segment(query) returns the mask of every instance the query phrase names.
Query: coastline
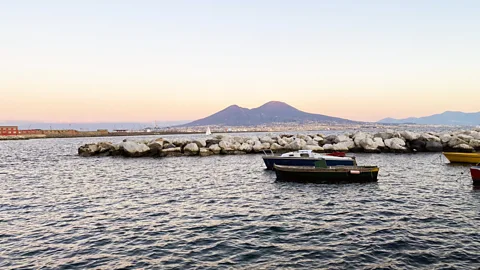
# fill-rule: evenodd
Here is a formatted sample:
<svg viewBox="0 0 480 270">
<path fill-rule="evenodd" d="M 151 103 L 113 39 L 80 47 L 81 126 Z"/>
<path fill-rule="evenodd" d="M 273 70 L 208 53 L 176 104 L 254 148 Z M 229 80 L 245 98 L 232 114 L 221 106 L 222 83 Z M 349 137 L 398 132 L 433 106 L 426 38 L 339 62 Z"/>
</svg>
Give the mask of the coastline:
<svg viewBox="0 0 480 270">
<path fill-rule="evenodd" d="M 49 134 L 27 135 L 0 136 L 0 141 L 17 140 L 45 139 L 56 138 L 76 138 L 93 137 L 91 138 L 98 137 L 124 137 L 147 136 L 153 136 L 174 135 L 197 134 L 204 134 L 201 132 L 113 132 L 105 133 L 89 132 L 81 133 L 72 135 L 68 134 Z"/>
</svg>

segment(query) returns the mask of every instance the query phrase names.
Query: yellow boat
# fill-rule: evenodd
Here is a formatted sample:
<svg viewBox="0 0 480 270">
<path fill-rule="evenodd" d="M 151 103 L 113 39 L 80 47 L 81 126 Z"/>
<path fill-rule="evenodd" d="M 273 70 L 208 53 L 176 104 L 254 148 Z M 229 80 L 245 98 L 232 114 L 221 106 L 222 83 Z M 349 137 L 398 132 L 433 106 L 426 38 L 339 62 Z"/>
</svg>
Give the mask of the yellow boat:
<svg viewBox="0 0 480 270">
<path fill-rule="evenodd" d="M 443 152 L 444 156 L 452 163 L 469 163 L 476 164 L 480 163 L 480 153 L 470 153 L 452 152 Z"/>
</svg>

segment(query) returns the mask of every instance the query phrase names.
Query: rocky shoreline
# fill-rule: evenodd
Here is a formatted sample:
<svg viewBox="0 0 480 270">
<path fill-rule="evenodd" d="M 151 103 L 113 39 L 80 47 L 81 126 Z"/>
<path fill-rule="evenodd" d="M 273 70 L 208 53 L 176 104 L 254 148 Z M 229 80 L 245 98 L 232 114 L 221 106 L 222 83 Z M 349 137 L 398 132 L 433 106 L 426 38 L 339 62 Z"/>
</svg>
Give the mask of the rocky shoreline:
<svg viewBox="0 0 480 270">
<path fill-rule="evenodd" d="M 118 144 L 103 142 L 82 145 L 78 149 L 78 154 L 85 157 L 92 156 L 156 157 L 185 156 L 204 156 L 261 153 L 265 150 L 271 150 L 275 153 L 300 150 L 312 150 L 316 152 L 354 152 L 379 153 L 390 152 L 399 153 L 452 151 L 457 152 L 473 152 L 480 151 L 480 128 L 472 130 L 464 130 L 448 133 L 439 134 L 434 132 L 418 133 L 407 131 L 400 132 L 389 130 L 372 134 L 361 132 L 356 133 L 325 136 L 321 134 L 310 135 L 300 134 L 295 135 L 287 134 L 275 136 L 249 137 L 219 135 L 203 139 L 188 140 L 184 138 L 168 139 L 160 138 L 149 141 L 135 141 L 125 140 Z"/>
</svg>

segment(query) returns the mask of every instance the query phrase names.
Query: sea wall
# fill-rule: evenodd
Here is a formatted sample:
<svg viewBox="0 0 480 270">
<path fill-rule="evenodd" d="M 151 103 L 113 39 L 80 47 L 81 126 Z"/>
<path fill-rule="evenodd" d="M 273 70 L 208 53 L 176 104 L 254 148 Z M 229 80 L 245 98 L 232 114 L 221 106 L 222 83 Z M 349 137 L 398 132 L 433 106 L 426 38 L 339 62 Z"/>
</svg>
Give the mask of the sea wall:
<svg viewBox="0 0 480 270">
<path fill-rule="evenodd" d="M 408 131 L 401 132 L 389 130 L 372 134 L 361 132 L 325 136 L 321 134 L 310 135 L 302 134 L 287 134 L 275 136 L 248 137 L 219 135 L 203 139 L 190 140 L 183 138 L 170 139 L 160 138 L 149 141 L 135 141 L 125 140 L 118 144 L 103 142 L 83 145 L 78 148 L 78 155 L 83 156 L 114 156 L 137 157 L 202 156 L 240 154 L 261 153 L 265 150 L 271 150 L 275 153 L 300 150 L 312 150 L 316 152 L 361 152 L 374 153 L 393 152 L 397 153 L 454 151 L 459 152 L 473 152 L 480 151 L 480 129 L 472 130 L 465 130 L 441 134 L 433 132 L 419 133 Z"/>
<path fill-rule="evenodd" d="M 26 135 L 22 135 L 4 136 L 0 136 L 0 141 L 7 140 L 26 140 L 31 139 L 46 138 L 46 135 L 42 134 L 28 134 Z"/>
</svg>

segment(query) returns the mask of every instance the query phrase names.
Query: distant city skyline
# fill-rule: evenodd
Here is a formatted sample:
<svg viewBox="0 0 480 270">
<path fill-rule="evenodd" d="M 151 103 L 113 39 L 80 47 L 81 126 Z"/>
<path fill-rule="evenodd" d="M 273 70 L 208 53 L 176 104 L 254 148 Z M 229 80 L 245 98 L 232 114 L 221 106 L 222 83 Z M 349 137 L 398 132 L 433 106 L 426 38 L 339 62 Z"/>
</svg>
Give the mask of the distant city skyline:
<svg viewBox="0 0 480 270">
<path fill-rule="evenodd" d="M 361 121 L 377 121 L 386 117 L 401 118 L 426 116 L 447 111 L 478 112 L 480 96 L 480 34 L 480 1 L 280 1 L 57 1 L 26 1 L 3 1 L 0 5 L 0 60 L 0 121 L 27 121 L 72 123 L 181 121 L 194 120 L 205 117 L 234 104 L 247 108 L 254 108 L 272 100 L 283 101 L 303 111 Z"/>
</svg>

